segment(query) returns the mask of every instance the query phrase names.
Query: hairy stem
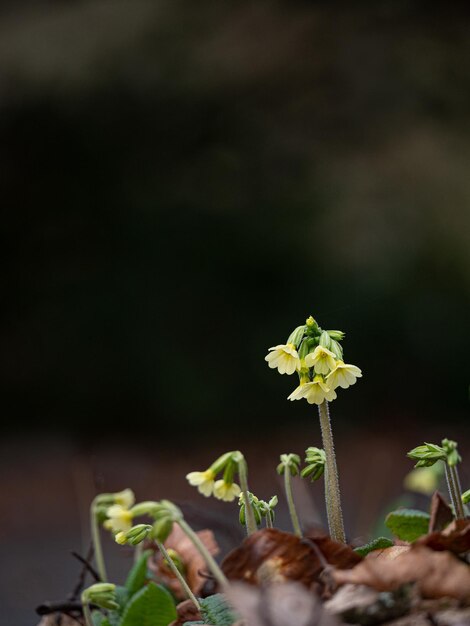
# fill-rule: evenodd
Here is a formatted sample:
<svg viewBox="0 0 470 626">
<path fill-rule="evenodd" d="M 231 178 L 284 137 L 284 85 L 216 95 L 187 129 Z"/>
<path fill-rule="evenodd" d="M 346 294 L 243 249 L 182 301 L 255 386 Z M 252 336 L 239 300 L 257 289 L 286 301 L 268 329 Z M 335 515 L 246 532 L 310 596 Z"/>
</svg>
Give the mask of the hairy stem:
<svg viewBox="0 0 470 626">
<path fill-rule="evenodd" d="M 295 534 L 300 537 L 302 537 L 302 533 L 293 497 L 292 493 L 291 482 L 291 475 L 289 467 L 284 467 L 284 482 L 286 497 L 288 505 L 289 512 L 294 530 Z"/>
<path fill-rule="evenodd" d="M 94 552 L 96 565 L 101 582 L 107 582 L 107 576 L 100 535 L 100 531 L 96 507 L 96 500 L 93 500 L 90 509 L 90 521 L 92 540 L 94 548 Z"/>
<path fill-rule="evenodd" d="M 200 610 L 200 606 L 197 599 L 192 592 L 188 584 L 183 576 L 166 550 L 163 544 L 157 541 L 156 541 L 158 548 L 167 562 L 174 575 L 175 575 L 189 599 L 193 602 L 198 610 Z"/>
<path fill-rule="evenodd" d="M 446 462 L 445 465 L 447 483 L 451 500 L 454 508 L 454 512 L 456 519 L 465 519 L 465 513 L 461 497 L 461 491 L 460 482 L 456 466 L 449 466 Z"/>
<path fill-rule="evenodd" d="M 192 542 L 206 562 L 211 572 L 222 588 L 228 587 L 228 581 L 216 562 L 211 555 L 198 536 L 187 523 L 183 518 L 176 521 L 180 527 Z"/>
<path fill-rule="evenodd" d="M 245 459 L 241 458 L 238 462 L 238 471 L 241 488 L 245 505 L 246 525 L 247 534 L 249 535 L 258 530 L 253 509 L 248 493 L 247 466 Z"/>
<path fill-rule="evenodd" d="M 338 474 L 335 455 L 333 438 L 329 413 L 328 404 L 326 400 L 319 407 L 319 414 L 323 445 L 325 451 L 326 459 L 324 475 L 325 479 L 325 494 L 328 524 L 331 538 L 340 542 L 345 542 L 345 536 L 341 504 Z"/>
</svg>

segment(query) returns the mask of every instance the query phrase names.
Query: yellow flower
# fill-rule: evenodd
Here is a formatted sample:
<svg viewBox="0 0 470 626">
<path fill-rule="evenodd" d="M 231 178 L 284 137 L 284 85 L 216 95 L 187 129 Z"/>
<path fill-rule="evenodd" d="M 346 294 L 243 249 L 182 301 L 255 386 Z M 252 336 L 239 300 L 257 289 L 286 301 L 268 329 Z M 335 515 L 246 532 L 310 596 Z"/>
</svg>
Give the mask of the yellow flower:
<svg viewBox="0 0 470 626">
<path fill-rule="evenodd" d="M 126 509 L 130 509 L 133 505 L 135 501 L 135 497 L 133 491 L 128 488 L 120 492 L 114 494 L 114 503 L 120 505 Z"/>
<path fill-rule="evenodd" d="M 216 481 L 214 487 L 214 496 L 219 499 L 225 501 L 232 501 L 239 496 L 241 490 L 238 484 L 225 482 L 223 479 Z"/>
<path fill-rule="evenodd" d="M 214 488 L 214 480 L 215 476 L 214 472 L 210 469 L 202 472 L 191 472 L 186 475 L 186 478 L 192 486 L 197 486 L 200 493 L 207 497 L 211 496 L 213 492 Z"/>
<path fill-rule="evenodd" d="M 127 537 L 125 532 L 121 531 L 117 533 L 114 538 L 117 544 L 118 543 L 120 545 L 125 545 L 127 542 Z"/>
<path fill-rule="evenodd" d="M 335 354 L 326 348 L 320 345 L 318 345 L 313 352 L 308 354 L 305 358 L 306 366 L 314 368 L 316 374 L 327 374 L 329 371 L 334 369 L 336 364 L 335 358 Z"/>
<path fill-rule="evenodd" d="M 440 480 L 439 469 L 437 473 L 435 468 L 439 468 L 439 464 L 429 467 L 416 468 L 407 474 L 404 481 L 404 486 L 407 490 L 427 495 L 431 495 L 438 489 Z"/>
<path fill-rule="evenodd" d="M 301 384 L 292 392 L 288 398 L 291 401 L 305 398 L 309 404 L 315 404 L 319 405 L 323 403 L 324 400 L 332 401 L 337 397 L 336 392 L 328 387 L 328 386 L 323 380 L 321 376 L 316 376 L 313 381 Z"/>
<path fill-rule="evenodd" d="M 300 369 L 300 361 L 298 353 L 294 344 L 290 343 L 291 344 L 280 344 L 269 349 L 270 354 L 266 355 L 265 360 L 267 361 L 270 368 L 277 368 L 280 374 L 293 374 L 295 371 Z"/>
<path fill-rule="evenodd" d="M 346 364 L 342 361 L 338 360 L 334 369 L 330 372 L 326 378 L 327 383 L 332 389 L 336 389 L 338 387 L 345 389 L 354 384 L 357 378 L 362 377 L 362 373 L 359 367 L 350 364 Z"/>
<path fill-rule="evenodd" d="M 122 532 L 127 532 L 132 526 L 133 514 L 126 508 L 116 503 L 107 509 L 106 514 L 108 518 L 103 525 L 107 530 L 110 530 L 115 533 Z"/>
</svg>

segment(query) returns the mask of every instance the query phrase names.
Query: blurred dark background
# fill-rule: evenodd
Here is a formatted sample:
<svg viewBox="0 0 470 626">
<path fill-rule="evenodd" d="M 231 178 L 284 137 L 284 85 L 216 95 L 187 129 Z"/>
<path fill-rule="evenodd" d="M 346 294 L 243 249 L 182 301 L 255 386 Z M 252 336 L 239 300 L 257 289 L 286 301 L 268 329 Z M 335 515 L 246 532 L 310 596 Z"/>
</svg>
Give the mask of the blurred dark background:
<svg viewBox="0 0 470 626">
<path fill-rule="evenodd" d="M 252 452 L 250 462 L 272 470 L 288 442 L 299 453 L 319 437 L 309 404 L 285 402 L 296 381 L 270 371 L 263 359 L 268 347 L 282 342 L 311 313 L 323 327 L 345 330 L 345 359 L 363 368 L 364 378 L 334 402 L 335 429 L 344 464 L 355 470 L 358 450 L 374 449 L 375 477 L 386 479 L 392 467 L 401 468 L 396 484 L 370 486 L 371 511 L 356 516 L 350 500 L 352 533 L 366 533 L 383 502 L 400 493 L 402 475 L 409 467 L 402 453 L 432 435 L 460 438 L 462 448 L 468 436 L 470 271 L 470 67 L 469 10 L 466 3 L 432 4 L 417 1 L 321 2 L 57 1 L 3 3 L 0 13 L 0 106 L 2 299 L 0 368 L 3 416 L 2 473 L 9 500 L 0 537 L 8 547 L 17 538 L 25 554 L 8 562 L 20 581 L 28 570 L 34 591 L 5 594 L 10 611 L 0 617 L 25 626 L 35 621 L 30 608 L 47 594 L 60 596 L 74 584 L 59 574 L 67 547 L 76 548 L 80 511 L 75 502 L 78 489 L 85 504 L 97 489 L 133 486 L 144 498 L 172 496 L 150 493 L 154 474 L 180 464 L 174 479 L 159 479 L 183 498 L 194 497 L 184 484 L 184 473 L 226 449 L 243 446 Z M 34 513 L 44 555 L 33 551 L 39 542 L 26 539 L 19 507 Z M 58 520 L 67 506 L 68 536 Z"/>
</svg>

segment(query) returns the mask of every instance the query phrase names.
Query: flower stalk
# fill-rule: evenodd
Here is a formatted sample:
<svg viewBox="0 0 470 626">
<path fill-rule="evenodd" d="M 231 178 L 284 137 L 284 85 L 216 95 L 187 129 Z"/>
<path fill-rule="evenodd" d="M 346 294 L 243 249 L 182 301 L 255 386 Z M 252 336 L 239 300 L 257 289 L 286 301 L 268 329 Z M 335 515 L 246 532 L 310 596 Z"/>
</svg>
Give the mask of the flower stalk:
<svg viewBox="0 0 470 626">
<path fill-rule="evenodd" d="M 329 410 L 327 400 L 318 406 L 323 445 L 326 457 L 324 476 L 325 476 L 325 495 L 328 524 L 331 538 L 339 542 L 345 542 L 345 534 L 342 513 L 338 473 L 337 468 Z"/>
<path fill-rule="evenodd" d="M 284 473 L 284 484 L 287 502 L 290 516 L 294 532 L 298 537 L 302 537 L 302 532 L 299 521 L 294 501 L 292 492 L 291 479 L 291 473 L 287 467 Z"/>
<path fill-rule="evenodd" d="M 107 582 L 107 575 L 101 541 L 99 524 L 98 513 L 98 508 L 99 496 L 92 501 L 90 509 L 90 525 L 96 566 L 101 582 Z"/>
<path fill-rule="evenodd" d="M 179 519 L 175 519 L 176 522 L 187 536 L 190 539 L 206 562 L 211 572 L 221 587 L 222 589 L 227 588 L 229 584 L 227 579 L 216 562 L 199 537 L 192 529 L 182 517 Z"/>
<path fill-rule="evenodd" d="M 180 584 L 187 596 L 194 604 L 198 610 L 200 610 L 200 606 L 198 601 L 195 596 L 192 592 L 186 580 L 177 567 L 169 554 L 163 544 L 156 540 L 157 546 L 162 555 L 173 573 L 178 580 Z"/>
<path fill-rule="evenodd" d="M 257 531 L 257 526 L 252 504 L 249 495 L 249 491 L 247 475 L 247 467 L 246 460 L 240 452 L 240 458 L 237 459 L 238 465 L 238 472 L 241 490 L 243 494 L 244 503 L 245 503 L 246 526 L 247 536 Z"/>
</svg>

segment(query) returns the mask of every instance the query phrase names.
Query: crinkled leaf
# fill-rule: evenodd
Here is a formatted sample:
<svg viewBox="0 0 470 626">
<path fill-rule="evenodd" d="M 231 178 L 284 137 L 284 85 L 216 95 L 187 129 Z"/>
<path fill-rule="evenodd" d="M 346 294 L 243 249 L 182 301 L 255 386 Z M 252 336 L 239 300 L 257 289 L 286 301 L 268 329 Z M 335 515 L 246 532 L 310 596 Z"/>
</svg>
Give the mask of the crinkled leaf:
<svg viewBox="0 0 470 626">
<path fill-rule="evenodd" d="M 376 558 L 366 558 L 351 570 L 336 570 L 331 573 L 338 584 L 364 584 L 380 591 L 391 591 L 409 583 L 416 583 L 419 593 L 425 598 L 439 598 L 448 596 L 459 600 L 466 601 L 470 600 L 470 567 L 458 559 L 451 553 L 446 551 L 436 552 L 424 546 L 415 545 L 411 547 L 406 546 L 401 554 L 388 558 L 387 551 L 395 551 L 397 547 L 393 547 L 385 550 Z"/>
<path fill-rule="evenodd" d="M 147 579 L 147 562 L 149 557 L 153 552 L 147 549 L 141 556 L 131 569 L 126 579 L 125 586 L 130 596 L 134 595 L 138 591 L 143 587 Z"/>
<path fill-rule="evenodd" d="M 143 588 L 134 595 L 128 603 L 125 609 L 120 626 L 168 626 L 177 616 L 176 608 L 170 593 L 160 586 L 150 582 L 147 586 Z"/>
<path fill-rule="evenodd" d="M 364 557 L 371 552 L 375 550 L 384 549 L 390 547 L 394 545 L 392 541 L 385 537 L 379 537 L 364 545 L 356 548 L 353 550 L 361 556 Z"/>
<path fill-rule="evenodd" d="M 273 582 L 296 581 L 322 592 L 325 586 L 325 581 L 321 576 L 326 564 L 339 568 L 349 568 L 361 561 L 361 557 L 349 546 L 335 541 L 323 534 L 310 535 L 302 539 L 292 534 L 275 529 L 263 529 L 254 533 L 244 540 L 241 546 L 229 553 L 222 563 L 222 568 L 229 580 L 238 580 L 255 585 L 260 585 Z"/>
<path fill-rule="evenodd" d="M 430 548 L 437 551 L 447 550 L 458 554 L 462 554 L 470 551 L 470 520 L 455 520 L 442 531 L 431 533 L 420 538 L 416 543 L 420 545 L 425 545 Z"/>
<path fill-rule="evenodd" d="M 428 532 L 430 518 L 429 514 L 422 511 L 411 509 L 401 509 L 389 513 L 385 521 L 386 526 L 390 529 L 393 534 L 401 540 L 411 542 Z"/>
<path fill-rule="evenodd" d="M 453 521 L 453 515 L 452 510 L 450 507 L 438 491 L 435 491 L 432 497 L 430 511 L 430 518 L 428 532 L 431 533 L 442 531 Z"/>
<path fill-rule="evenodd" d="M 227 604 L 223 595 L 219 593 L 200 600 L 199 601 L 201 609 L 201 614 L 205 623 L 216 626 L 230 626 L 236 619 L 236 617 L 231 609 Z"/>
</svg>

